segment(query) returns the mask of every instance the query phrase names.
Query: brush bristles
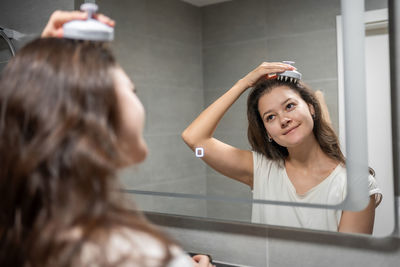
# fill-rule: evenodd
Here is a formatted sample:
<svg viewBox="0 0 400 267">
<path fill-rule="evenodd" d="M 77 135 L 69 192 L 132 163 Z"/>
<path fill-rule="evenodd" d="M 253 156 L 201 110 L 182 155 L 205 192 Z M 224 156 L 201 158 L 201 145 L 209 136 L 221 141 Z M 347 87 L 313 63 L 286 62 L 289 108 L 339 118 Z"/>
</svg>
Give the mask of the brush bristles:
<svg viewBox="0 0 400 267">
<path fill-rule="evenodd" d="M 282 81 L 296 83 L 298 82 L 298 79 L 291 77 L 279 75 L 277 76 L 277 80 Z"/>
</svg>

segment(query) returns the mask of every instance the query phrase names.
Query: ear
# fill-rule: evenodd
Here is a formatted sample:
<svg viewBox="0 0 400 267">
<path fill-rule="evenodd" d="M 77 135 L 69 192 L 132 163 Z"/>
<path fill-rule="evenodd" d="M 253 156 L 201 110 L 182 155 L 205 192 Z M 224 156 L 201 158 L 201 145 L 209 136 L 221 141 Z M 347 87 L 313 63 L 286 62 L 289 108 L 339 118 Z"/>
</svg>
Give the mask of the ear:
<svg viewBox="0 0 400 267">
<path fill-rule="evenodd" d="M 311 115 L 314 116 L 315 114 L 315 110 L 313 105 L 312 104 L 308 104 L 309 110 Z"/>
<path fill-rule="evenodd" d="M 264 124 L 265 131 L 267 134 L 268 138 L 272 138 L 271 137 L 266 128 Z"/>
</svg>

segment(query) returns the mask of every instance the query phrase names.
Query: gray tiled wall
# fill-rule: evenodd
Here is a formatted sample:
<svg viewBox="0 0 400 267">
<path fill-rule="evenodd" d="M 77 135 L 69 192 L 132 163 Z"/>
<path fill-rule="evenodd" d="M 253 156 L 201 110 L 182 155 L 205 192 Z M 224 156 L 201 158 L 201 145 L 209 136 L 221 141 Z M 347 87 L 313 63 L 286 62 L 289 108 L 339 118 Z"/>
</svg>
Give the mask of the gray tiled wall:
<svg viewBox="0 0 400 267">
<path fill-rule="evenodd" d="M 0 26 L 19 31 L 27 35 L 27 39 L 17 44 L 20 48 L 28 40 L 33 38 L 39 36 L 45 25 L 51 13 L 57 9 L 68 10 L 74 10 L 74 0 L 35 0 L 31 1 L 17 0 L 1 0 L 0 17 Z"/>
<path fill-rule="evenodd" d="M 11 40 L 17 50 L 30 40 L 40 35 L 41 32 L 46 24 L 49 17 L 52 12 L 57 9 L 68 10 L 74 10 L 74 0 L 38 0 L 34 1 L 14 0 L 2 0 L 0 6 L 0 27 L 10 29 L 24 34 L 24 37 L 18 40 Z M 8 46 L 4 43 L 1 37 L 0 52 L 0 71 L 5 65 L 11 56 Z"/>
</svg>

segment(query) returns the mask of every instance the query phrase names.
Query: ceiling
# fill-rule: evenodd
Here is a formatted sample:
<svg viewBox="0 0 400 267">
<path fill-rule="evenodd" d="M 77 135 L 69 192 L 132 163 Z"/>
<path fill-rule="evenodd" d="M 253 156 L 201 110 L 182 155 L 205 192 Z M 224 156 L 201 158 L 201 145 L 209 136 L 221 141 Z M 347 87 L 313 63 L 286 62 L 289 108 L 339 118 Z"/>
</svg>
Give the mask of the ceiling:
<svg viewBox="0 0 400 267">
<path fill-rule="evenodd" d="M 199 7 L 206 6 L 206 5 L 210 5 L 222 2 L 230 1 L 232 0 L 181 0 L 183 1 Z"/>
</svg>

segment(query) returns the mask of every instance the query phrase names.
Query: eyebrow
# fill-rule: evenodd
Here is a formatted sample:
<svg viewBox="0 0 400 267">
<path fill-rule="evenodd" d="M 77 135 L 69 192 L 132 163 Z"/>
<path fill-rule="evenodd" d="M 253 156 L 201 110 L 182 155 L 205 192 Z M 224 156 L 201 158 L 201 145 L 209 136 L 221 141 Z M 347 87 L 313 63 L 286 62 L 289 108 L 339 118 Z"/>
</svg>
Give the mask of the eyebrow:
<svg viewBox="0 0 400 267">
<path fill-rule="evenodd" d="M 283 106 L 283 105 L 291 100 L 294 100 L 291 98 L 286 99 L 283 103 L 282 101 L 281 106 Z M 269 111 L 264 112 L 262 116 L 263 119 L 265 115 L 273 111 L 271 110 L 267 110 Z"/>
</svg>

